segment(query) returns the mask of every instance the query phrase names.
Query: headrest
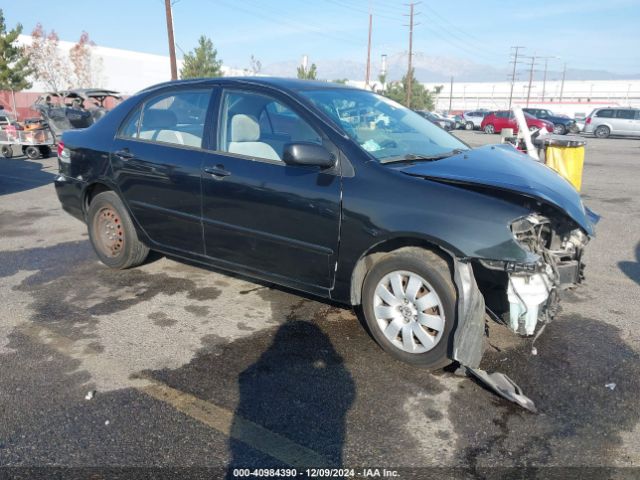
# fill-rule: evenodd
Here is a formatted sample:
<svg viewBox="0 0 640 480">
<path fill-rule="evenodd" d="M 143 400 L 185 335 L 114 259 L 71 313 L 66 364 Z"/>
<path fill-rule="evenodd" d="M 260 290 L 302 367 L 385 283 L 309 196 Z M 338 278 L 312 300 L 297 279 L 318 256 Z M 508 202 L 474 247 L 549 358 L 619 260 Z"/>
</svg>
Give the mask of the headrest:
<svg viewBox="0 0 640 480">
<path fill-rule="evenodd" d="M 176 115 L 173 111 L 160 109 L 152 109 L 145 110 L 143 120 L 143 130 L 168 129 L 173 129 L 177 123 L 177 119 Z"/>
<path fill-rule="evenodd" d="M 231 120 L 231 142 L 254 142 L 259 140 L 260 136 L 260 129 L 258 121 L 254 117 L 244 114 L 235 114 Z"/>
</svg>

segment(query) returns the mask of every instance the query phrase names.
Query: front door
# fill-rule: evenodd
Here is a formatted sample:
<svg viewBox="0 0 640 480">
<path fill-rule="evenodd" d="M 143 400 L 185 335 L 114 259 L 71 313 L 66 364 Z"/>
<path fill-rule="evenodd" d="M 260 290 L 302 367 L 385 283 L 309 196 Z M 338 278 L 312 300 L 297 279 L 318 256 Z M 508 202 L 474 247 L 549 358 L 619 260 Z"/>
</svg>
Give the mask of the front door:
<svg viewBox="0 0 640 480">
<path fill-rule="evenodd" d="M 310 290 L 331 288 L 337 257 L 341 200 L 341 179 L 338 168 L 322 171 L 318 167 L 286 165 L 282 160 L 283 148 L 289 142 L 314 142 L 333 149 L 328 140 L 304 113 L 293 108 L 282 98 L 252 90 L 228 89 L 221 96 L 216 150 L 207 154 L 203 168 L 203 222 L 206 255 L 214 258 L 234 269 L 245 270 L 266 278 Z"/>
<path fill-rule="evenodd" d="M 111 152 L 111 162 L 116 183 L 134 218 L 152 241 L 160 247 L 200 254 L 204 253 L 201 219 L 201 170 L 205 154 L 202 145 L 206 114 L 211 94 L 211 89 L 181 90 L 164 91 L 150 98 L 125 121 L 114 142 Z"/>
</svg>

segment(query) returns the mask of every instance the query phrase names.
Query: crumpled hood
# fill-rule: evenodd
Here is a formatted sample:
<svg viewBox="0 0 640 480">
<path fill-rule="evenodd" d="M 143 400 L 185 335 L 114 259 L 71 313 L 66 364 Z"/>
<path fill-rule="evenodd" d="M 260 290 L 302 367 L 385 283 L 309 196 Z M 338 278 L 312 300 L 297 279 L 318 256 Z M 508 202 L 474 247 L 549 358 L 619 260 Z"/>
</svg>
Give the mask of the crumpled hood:
<svg viewBox="0 0 640 480">
<path fill-rule="evenodd" d="M 420 162 L 399 169 L 406 174 L 456 183 L 487 186 L 521 194 L 552 205 L 563 211 L 587 232 L 590 236 L 594 234 L 594 224 L 598 217 L 583 206 L 580 195 L 570 183 L 550 168 L 519 152 L 509 145 L 494 145 L 477 148 L 445 159 L 429 162 Z"/>
</svg>

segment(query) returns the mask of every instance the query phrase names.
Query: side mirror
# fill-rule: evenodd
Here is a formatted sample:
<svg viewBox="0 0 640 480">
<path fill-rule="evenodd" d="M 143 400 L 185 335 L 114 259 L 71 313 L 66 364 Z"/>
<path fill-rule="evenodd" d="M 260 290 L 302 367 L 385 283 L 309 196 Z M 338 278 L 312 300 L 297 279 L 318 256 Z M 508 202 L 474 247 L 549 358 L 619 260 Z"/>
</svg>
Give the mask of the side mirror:
<svg viewBox="0 0 640 480">
<path fill-rule="evenodd" d="M 314 143 L 301 143 L 290 143 L 285 145 L 283 155 L 283 161 L 289 165 L 299 165 L 318 166 L 322 168 L 328 168 L 334 166 L 336 161 L 335 156 L 328 151 L 325 147 Z"/>
</svg>

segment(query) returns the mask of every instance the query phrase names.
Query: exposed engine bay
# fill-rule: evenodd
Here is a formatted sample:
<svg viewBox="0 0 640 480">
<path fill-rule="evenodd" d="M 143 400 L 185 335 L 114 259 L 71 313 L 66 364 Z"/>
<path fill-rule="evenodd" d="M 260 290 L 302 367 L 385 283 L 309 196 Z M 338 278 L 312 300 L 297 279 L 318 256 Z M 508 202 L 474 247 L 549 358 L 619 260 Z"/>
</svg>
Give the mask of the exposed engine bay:
<svg viewBox="0 0 640 480">
<path fill-rule="evenodd" d="M 584 247 L 588 242 L 588 238 L 581 229 L 568 219 L 546 216 L 539 213 L 534 213 L 519 219 L 511 223 L 511 231 L 517 242 L 526 250 L 532 254 L 536 260 L 530 263 L 522 264 L 501 261 L 481 260 L 480 264 L 489 270 L 505 272 L 500 283 L 506 282 L 506 304 L 502 311 L 506 310 L 509 328 L 518 334 L 528 336 L 533 335 L 539 322 L 546 324 L 554 318 L 559 311 L 559 291 L 571 288 L 582 282 L 584 266 L 581 260 Z"/>
</svg>

